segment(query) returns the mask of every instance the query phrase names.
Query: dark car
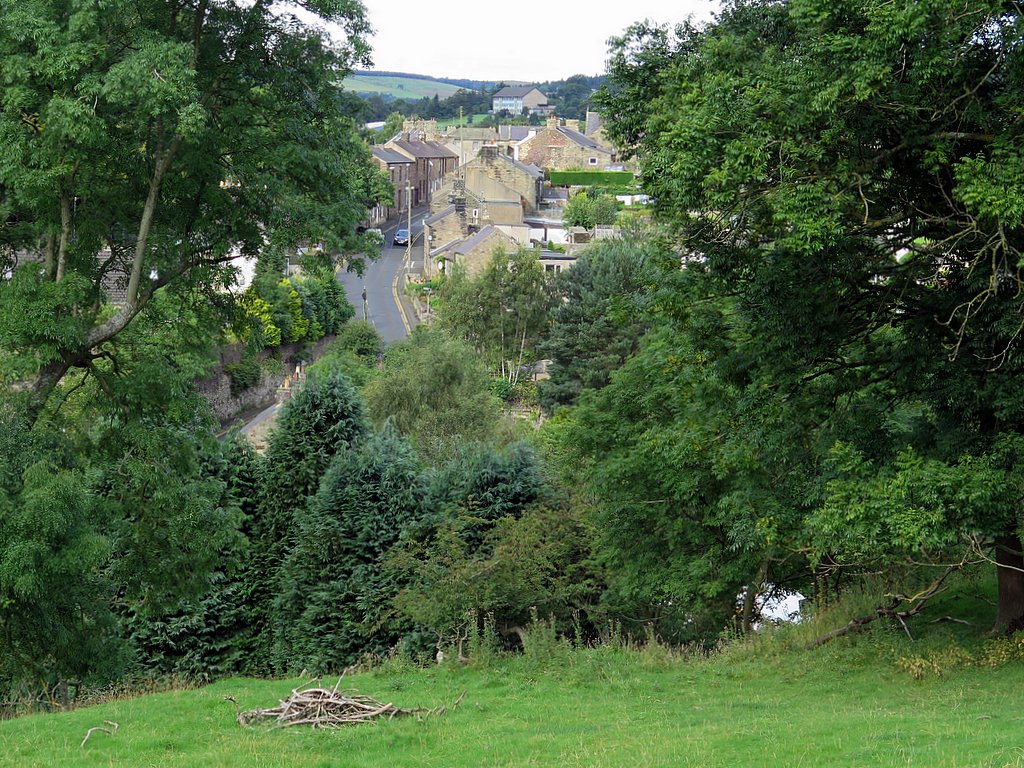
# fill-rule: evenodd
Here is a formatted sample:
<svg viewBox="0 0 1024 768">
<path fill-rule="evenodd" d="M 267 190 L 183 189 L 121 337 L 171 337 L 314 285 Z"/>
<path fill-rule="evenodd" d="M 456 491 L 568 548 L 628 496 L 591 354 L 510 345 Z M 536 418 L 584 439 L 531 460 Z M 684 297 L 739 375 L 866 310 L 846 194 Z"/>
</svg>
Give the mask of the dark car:
<svg viewBox="0 0 1024 768">
<path fill-rule="evenodd" d="M 409 241 L 409 229 L 401 228 L 396 231 L 394 236 L 393 243 L 395 245 L 408 245 Z"/>
</svg>

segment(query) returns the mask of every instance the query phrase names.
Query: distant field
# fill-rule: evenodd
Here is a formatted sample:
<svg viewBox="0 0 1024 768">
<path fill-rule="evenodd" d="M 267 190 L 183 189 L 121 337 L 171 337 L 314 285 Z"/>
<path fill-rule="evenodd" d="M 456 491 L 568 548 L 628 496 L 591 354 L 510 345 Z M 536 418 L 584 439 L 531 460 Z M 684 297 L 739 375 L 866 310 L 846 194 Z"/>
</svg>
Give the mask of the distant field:
<svg viewBox="0 0 1024 768">
<path fill-rule="evenodd" d="M 482 120 L 491 116 L 484 113 L 465 116 L 465 125 L 469 127 L 476 125 Z M 437 121 L 440 128 L 444 128 L 450 126 L 458 126 L 460 123 L 459 117 L 447 119 L 440 119 Z"/>
<path fill-rule="evenodd" d="M 442 99 L 448 98 L 459 90 L 457 86 L 438 81 L 385 75 L 360 74 L 347 77 L 343 82 L 343 86 L 348 90 L 359 93 L 389 95 L 396 98 L 417 100 L 426 97 L 431 98 L 435 95 Z"/>
</svg>

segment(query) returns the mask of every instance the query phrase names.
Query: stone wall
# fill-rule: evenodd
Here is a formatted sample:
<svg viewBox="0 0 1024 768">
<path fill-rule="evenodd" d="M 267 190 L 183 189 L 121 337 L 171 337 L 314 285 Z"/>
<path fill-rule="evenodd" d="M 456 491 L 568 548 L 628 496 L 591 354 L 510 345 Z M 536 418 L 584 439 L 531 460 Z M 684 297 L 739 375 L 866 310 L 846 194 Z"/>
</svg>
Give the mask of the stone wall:
<svg viewBox="0 0 1024 768">
<path fill-rule="evenodd" d="M 236 396 L 232 396 L 229 377 L 224 371 L 226 366 L 240 361 L 245 355 L 245 346 L 240 344 L 231 345 L 222 349 L 219 362 L 209 376 L 196 382 L 196 391 L 209 402 L 215 416 L 221 424 L 225 425 L 246 414 L 263 409 L 275 402 L 278 388 L 288 373 L 294 372 L 295 366 L 300 360 L 311 362 L 321 356 L 326 348 L 336 337 L 325 337 L 310 345 L 296 344 L 285 344 L 278 347 L 274 356 L 281 360 L 280 372 L 272 375 L 263 369 L 258 385 L 242 391 Z M 263 358 L 271 356 L 271 351 L 265 350 L 259 355 Z"/>
</svg>

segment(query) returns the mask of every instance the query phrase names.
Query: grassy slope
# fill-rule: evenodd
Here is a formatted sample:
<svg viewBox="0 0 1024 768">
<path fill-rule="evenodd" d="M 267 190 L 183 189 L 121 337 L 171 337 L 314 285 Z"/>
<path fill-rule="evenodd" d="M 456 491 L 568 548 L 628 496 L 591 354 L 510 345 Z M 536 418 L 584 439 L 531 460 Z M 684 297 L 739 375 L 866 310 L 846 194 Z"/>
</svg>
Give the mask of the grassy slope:
<svg viewBox="0 0 1024 768">
<path fill-rule="evenodd" d="M 460 89 L 456 86 L 438 81 L 383 75 L 367 75 L 361 74 L 347 77 L 343 82 L 344 88 L 353 92 L 371 94 L 389 94 L 397 98 L 418 100 L 425 96 L 432 98 L 435 94 L 444 99 L 454 94 Z"/>
<path fill-rule="evenodd" d="M 227 680 L 200 690 L 163 693 L 55 714 L 0 722 L 0 766 L 113 766 L 307 768 L 358 766 L 608 766 L 691 766 L 703 768 L 749 766 L 1024 766 L 1024 715 L 1016 698 L 1024 683 L 1021 646 L 1013 659 L 995 665 L 957 662 L 948 649 L 962 647 L 978 662 L 993 658 L 992 647 L 976 637 L 992 613 L 972 586 L 907 623 L 916 640 L 911 644 L 899 627 L 876 626 L 809 652 L 800 649 L 804 641 L 842 622 L 835 619 L 774 633 L 749 645 L 736 644 L 711 658 L 677 656 L 657 647 L 637 651 L 611 647 L 574 651 L 540 634 L 524 655 L 497 658 L 481 666 L 417 669 L 397 664 L 350 680 L 351 687 L 398 706 L 438 706 L 468 692 L 459 709 L 424 722 L 403 720 L 330 732 L 242 729 L 224 695 L 232 695 L 246 708 L 273 706 L 300 681 Z M 95 733 L 83 749 L 79 745 L 87 730 L 108 719 L 121 724 L 117 734 Z M 912 659 L 930 659 L 920 680 L 904 670 Z M 971 626 L 933 620 L 948 615 L 969 619 Z"/>
</svg>

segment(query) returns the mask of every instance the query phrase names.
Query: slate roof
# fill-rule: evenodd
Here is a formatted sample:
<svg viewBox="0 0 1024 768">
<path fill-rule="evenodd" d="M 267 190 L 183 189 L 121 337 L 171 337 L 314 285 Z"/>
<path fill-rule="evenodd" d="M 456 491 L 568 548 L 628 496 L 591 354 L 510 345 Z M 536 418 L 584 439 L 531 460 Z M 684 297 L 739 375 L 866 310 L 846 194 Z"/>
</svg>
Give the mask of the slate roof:
<svg viewBox="0 0 1024 768">
<path fill-rule="evenodd" d="M 523 97 L 535 90 L 539 90 L 534 86 L 506 86 L 492 95 L 492 98 L 516 98 Z"/>
<path fill-rule="evenodd" d="M 458 159 L 459 155 L 446 147 L 435 142 L 425 141 L 408 141 L 403 139 L 399 139 L 392 142 L 393 145 L 407 152 L 415 158 L 431 158 L 446 157 Z"/>
<path fill-rule="evenodd" d="M 380 146 L 373 146 L 371 149 L 373 155 L 381 161 L 389 164 L 408 163 L 413 163 L 414 160 L 394 150 Z"/>
<path fill-rule="evenodd" d="M 483 243 L 493 235 L 499 232 L 491 225 L 487 225 L 478 232 L 467 238 L 455 246 L 453 250 L 458 254 L 464 254 L 470 252 Z"/>
<path fill-rule="evenodd" d="M 450 205 L 427 218 L 423 222 L 424 225 L 429 226 L 434 224 L 452 214 L 456 212 L 456 207 L 454 205 Z"/>
<path fill-rule="evenodd" d="M 536 127 L 517 125 L 499 125 L 499 138 L 514 141 L 520 141 L 529 137 L 532 130 L 535 134 L 539 129 Z"/>
<path fill-rule="evenodd" d="M 598 144 L 592 139 L 577 131 L 566 127 L 559 127 L 558 130 L 579 145 L 591 149 L 597 149 L 609 151 Z"/>
</svg>

